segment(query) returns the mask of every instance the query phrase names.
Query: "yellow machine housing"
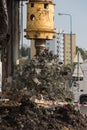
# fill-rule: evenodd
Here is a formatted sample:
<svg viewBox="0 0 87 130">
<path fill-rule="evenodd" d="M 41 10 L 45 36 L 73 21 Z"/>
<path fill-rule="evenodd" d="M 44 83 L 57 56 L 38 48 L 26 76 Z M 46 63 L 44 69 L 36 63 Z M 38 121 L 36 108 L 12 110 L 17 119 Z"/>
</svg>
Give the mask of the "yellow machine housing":
<svg viewBox="0 0 87 130">
<path fill-rule="evenodd" d="M 31 2 L 27 3 L 27 29 L 25 30 L 26 32 L 26 38 L 29 39 L 53 39 L 54 37 L 55 30 L 54 27 L 54 8 L 55 4 L 50 0 L 36 0 L 38 1 L 34 0 L 30 1 L 32 0 L 29 1 Z"/>
</svg>

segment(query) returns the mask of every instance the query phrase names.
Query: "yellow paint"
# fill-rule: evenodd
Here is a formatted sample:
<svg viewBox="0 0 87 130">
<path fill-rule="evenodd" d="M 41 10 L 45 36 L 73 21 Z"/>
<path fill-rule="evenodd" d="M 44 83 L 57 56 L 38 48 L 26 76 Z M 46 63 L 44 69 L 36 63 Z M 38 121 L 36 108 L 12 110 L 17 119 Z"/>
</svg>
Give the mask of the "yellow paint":
<svg viewBox="0 0 87 130">
<path fill-rule="evenodd" d="M 26 35 L 27 39 L 53 39 L 55 31 L 54 26 L 54 7 L 55 5 L 51 2 L 29 2 L 27 5 L 27 29 L 24 31 L 26 31 Z M 49 8 L 44 8 L 47 6 Z"/>
</svg>

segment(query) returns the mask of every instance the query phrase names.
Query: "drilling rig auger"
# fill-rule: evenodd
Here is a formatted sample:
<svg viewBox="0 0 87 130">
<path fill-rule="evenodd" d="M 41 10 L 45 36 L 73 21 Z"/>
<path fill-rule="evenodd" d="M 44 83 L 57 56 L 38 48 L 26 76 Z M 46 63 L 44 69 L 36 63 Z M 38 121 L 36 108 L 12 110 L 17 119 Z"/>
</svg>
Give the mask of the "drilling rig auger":
<svg viewBox="0 0 87 130">
<path fill-rule="evenodd" d="M 56 34 L 53 34 L 57 31 L 54 28 L 54 10 L 55 4 L 51 1 L 53 0 L 30 0 L 27 4 L 27 28 L 25 30 L 26 34 L 26 38 L 28 39 L 35 40 L 36 55 L 38 55 L 43 52 L 46 48 L 46 40 L 50 40 L 54 38 L 55 37 L 54 35 Z"/>
</svg>

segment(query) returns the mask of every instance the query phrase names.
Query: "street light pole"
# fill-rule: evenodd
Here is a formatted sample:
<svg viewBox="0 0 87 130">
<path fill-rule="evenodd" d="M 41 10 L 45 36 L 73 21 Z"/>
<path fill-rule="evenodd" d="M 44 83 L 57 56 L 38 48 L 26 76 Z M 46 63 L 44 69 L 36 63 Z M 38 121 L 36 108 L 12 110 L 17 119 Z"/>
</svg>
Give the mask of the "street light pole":
<svg viewBox="0 0 87 130">
<path fill-rule="evenodd" d="M 70 14 L 62 13 L 58 13 L 58 15 L 65 15 L 70 17 L 70 46 L 71 58 L 70 56 L 71 60 L 71 66 L 72 64 L 72 15 Z"/>
</svg>

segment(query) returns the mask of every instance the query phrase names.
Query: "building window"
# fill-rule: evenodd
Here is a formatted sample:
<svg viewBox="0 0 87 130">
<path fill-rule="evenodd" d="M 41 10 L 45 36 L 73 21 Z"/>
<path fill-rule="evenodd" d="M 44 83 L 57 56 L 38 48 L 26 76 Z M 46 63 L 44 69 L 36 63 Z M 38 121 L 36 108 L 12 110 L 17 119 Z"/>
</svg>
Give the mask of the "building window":
<svg viewBox="0 0 87 130">
<path fill-rule="evenodd" d="M 79 91 L 83 92 L 85 90 L 82 89 Z"/>
<path fill-rule="evenodd" d="M 34 7 L 34 3 L 31 3 L 31 7 Z"/>
<path fill-rule="evenodd" d="M 47 9 L 48 9 L 48 4 L 44 4 L 44 8 Z"/>
<path fill-rule="evenodd" d="M 30 18 L 33 22 L 35 20 L 35 16 L 32 14 L 31 16 L 30 14 Z"/>
<path fill-rule="evenodd" d="M 60 43 L 60 41 L 57 41 L 57 43 Z"/>
</svg>

